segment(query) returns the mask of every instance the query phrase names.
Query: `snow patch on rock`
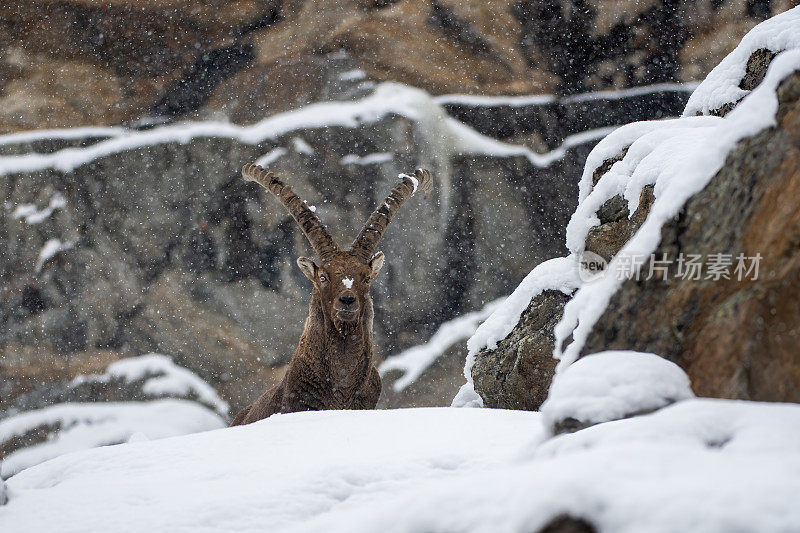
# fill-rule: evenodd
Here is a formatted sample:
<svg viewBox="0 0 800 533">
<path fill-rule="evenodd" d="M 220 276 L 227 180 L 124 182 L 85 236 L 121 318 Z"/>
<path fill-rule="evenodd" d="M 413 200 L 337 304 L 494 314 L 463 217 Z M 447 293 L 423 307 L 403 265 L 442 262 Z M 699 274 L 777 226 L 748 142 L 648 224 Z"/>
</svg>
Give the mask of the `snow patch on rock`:
<svg viewBox="0 0 800 533">
<path fill-rule="evenodd" d="M 567 257 L 548 260 L 538 265 L 528 274 L 514 291 L 477 329 L 474 335 L 467 341 L 468 355 L 468 364 L 465 374 L 471 368 L 475 355 L 484 348 L 495 349 L 499 341 L 503 339 L 511 332 L 518 322 L 520 317 L 532 299 L 546 290 L 557 290 L 569 295 L 580 285 L 579 271 L 577 258 L 571 255 Z"/>
<path fill-rule="evenodd" d="M 57 238 L 54 238 L 47 240 L 40 250 L 35 266 L 35 272 L 40 273 L 45 263 L 61 252 L 69 250 L 74 246 L 74 242 L 64 242 Z"/>
<path fill-rule="evenodd" d="M 55 193 L 51 198 L 47 207 L 40 210 L 33 204 L 22 204 L 16 207 L 12 214 L 12 219 L 23 219 L 28 224 L 38 224 L 49 218 L 57 209 L 61 209 L 67 206 L 66 198 L 61 193 Z"/>
</svg>

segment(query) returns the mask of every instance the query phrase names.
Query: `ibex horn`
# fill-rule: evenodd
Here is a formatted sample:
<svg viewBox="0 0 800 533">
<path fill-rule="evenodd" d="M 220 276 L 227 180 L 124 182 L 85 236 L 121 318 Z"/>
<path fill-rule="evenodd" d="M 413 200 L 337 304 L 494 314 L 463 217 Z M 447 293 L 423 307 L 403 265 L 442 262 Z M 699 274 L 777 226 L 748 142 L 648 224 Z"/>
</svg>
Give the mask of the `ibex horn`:
<svg viewBox="0 0 800 533">
<path fill-rule="evenodd" d="M 378 243 L 391 220 L 402 204 L 419 189 L 425 192 L 425 197 L 433 188 L 433 178 L 429 170 L 417 169 L 413 175 L 400 174 L 400 181 L 381 204 L 376 208 L 367 221 L 364 227 L 352 244 L 351 253 L 365 263 L 369 262 L 375 252 Z"/>
<path fill-rule="evenodd" d="M 337 246 L 325 227 L 315 214 L 301 198 L 294 193 L 290 186 L 284 184 L 274 173 L 254 164 L 247 164 L 242 169 L 242 175 L 246 180 L 257 182 L 272 193 L 285 207 L 298 224 L 316 253 L 323 262 L 330 258 L 337 251 Z"/>
</svg>

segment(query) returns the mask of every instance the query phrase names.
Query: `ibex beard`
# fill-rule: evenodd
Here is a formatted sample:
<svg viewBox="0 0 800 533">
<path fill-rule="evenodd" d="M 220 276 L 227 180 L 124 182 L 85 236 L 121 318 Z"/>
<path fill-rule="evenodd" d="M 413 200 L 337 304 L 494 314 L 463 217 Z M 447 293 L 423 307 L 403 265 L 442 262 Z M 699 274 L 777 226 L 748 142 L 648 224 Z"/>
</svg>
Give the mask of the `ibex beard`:
<svg viewBox="0 0 800 533">
<path fill-rule="evenodd" d="M 237 414 L 231 425 L 249 424 L 277 413 L 333 409 L 374 409 L 381 392 L 381 379 L 374 365 L 374 350 L 372 332 L 373 310 L 369 289 L 384 263 L 384 254 L 376 251 L 377 244 L 389 223 L 402 204 L 419 189 L 427 194 L 432 190 L 433 180 L 430 171 L 419 169 L 410 175 L 401 174 L 399 182 L 371 215 L 349 249 L 341 250 L 312 210 L 286 185 L 272 173 L 250 163 L 241 170 L 245 179 L 259 183 L 281 201 L 300 227 L 317 255 L 317 261 L 301 256 L 296 263 L 313 285 L 305 327 L 282 381 Z"/>
</svg>

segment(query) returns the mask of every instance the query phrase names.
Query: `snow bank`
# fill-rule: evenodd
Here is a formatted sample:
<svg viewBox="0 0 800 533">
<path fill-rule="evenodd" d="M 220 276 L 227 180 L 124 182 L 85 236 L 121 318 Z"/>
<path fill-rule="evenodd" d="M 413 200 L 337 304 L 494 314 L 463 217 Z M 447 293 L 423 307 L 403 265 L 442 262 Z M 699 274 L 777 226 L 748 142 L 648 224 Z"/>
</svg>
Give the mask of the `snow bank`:
<svg viewBox="0 0 800 533">
<path fill-rule="evenodd" d="M 717 400 L 686 400 L 646 416 L 606 423 L 547 441 L 539 413 L 496 410 L 415 409 L 386 411 L 331 411 L 279 415 L 251 425 L 170 439 L 121 445 L 67 455 L 29 469 L 8 480 L 9 502 L 0 512 L 0 529 L 31 532 L 159 531 L 252 532 L 417 532 L 422 531 L 503 532 L 536 531 L 562 513 L 587 520 L 600 531 L 628 532 L 743 531 L 792 532 L 800 521 L 800 406 Z"/>
<path fill-rule="evenodd" d="M 143 380 L 142 390 L 147 396 L 158 397 L 176 396 L 184 398 L 192 397 L 212 408 L 223 417 L 227 416 L 229 405 L 217 395 L 216 390 L 190 370 L 184 368 L 174 364 L 170 357 L 155 353 L 150 353 L 142 356 L 127 358 L 111 364 L 104 374 L 86 375 L 76 376 L 71 385 L 76 386 L 89 382 L 107 382 L 113 379 L 121 379 L 128 383 Z"/>
<path fill-rule="evenodd" d="M 660 242 L 662 225 L 678 214 L 688 199 L 703 189 L 722 166 L 728 154 L 741 139 L 752 136 L 774 124 L 778 104 L 775 92 L 779 83 L 789 75 L 800 68 L 800 50 L 782 52 L 773 61 L 762 84 L 747 96 L 725 118 L 711 117 L 690 117 L 664 122 L 664 127 L 636 124 L 625 126 L 615 136 L 620 151 L 631 137 L 625 130 L 648 131 L 631 144 L 625 157 L 614 165 L 581 201 L 567 228 L 567 246 L 573 254 L 582 252 L 586 235 L 591 227 L 599 223 L 595 213 L 600 206 L 618 193 L 627 200 L 631 214 L 636 210 L 642 187 L 653 184 L 655 200 L 644 223 L 607 267 L 607 274 L 581 287 L 565 308 L 563 317 L 555 329 L 556 340 L 554 354 L 560 360 L 559 371 L 574 362 L 592 328 L 626 277 L 635 275 L 634 269 L 626 269 L 622 261 L 650 256 Z M 612 145 L 611 141 L 597 146 L 604 153 L 611 152 Z M 564 350 L 563 343 L 571 336 L 573 340 Z M 592 156 L 592 162 L 600 158 Z"/>
<path fill-rule="evenodd" d="M 467 313 L 449 321 L 442 323 L 428 342 L 408 349 L 395 356 L 387 358 L 379 367 L 379 372 L 383 375 L 392 370 L 398 370 L 404 374 L 394 382 L 393 389 L 398 392 L 403 390 L 411 384 L 448 349 L 457 343 L 465 340 L 474 334 L 478 324 L 494 312 L 505 299 L 498 299 L 488 304 L 478 311 Z"/>
<path fill-rule="evenodd" d="M 448 408 L 381 411 L 328 411 L 277 415 L 255 424 L 174 439 L 128 444 L 65 456 L 25 471 L 9 480 L 10 502 L 0 515 L 0 529 L 6 530 L 45 531 L 177 531 L 286 531 L 348 503 L 368 506 L 372 495 L 390 496 L 392 491 L 424 480 L 509 460 L 518 449 L 540 433 L 539 413 L 478 410 L 453 410 Z M 316 531 L 334 531 L 323 527 Z"/>
<path fill-rule="evenodd" d="M 157 439 L 225 427 L 225 421 L 218 415 L 194 402 L 170 399 L 148 402 L 66 403 L 13 416 L 0 421 L 0 443 L 7 443 L 16 437 L 21 437 L 27 434 L 52 433 L 46 441 L 10 452 L 2 462 L 0 474 L 5 478 L 32 466 L 74 451 L 125 442 L 134 434 L 141 433 L 149 439 Z"/>
<path fill-rule="evenodd" d="M 738 86 L 745 75 L 748 60 L 752 53 L 759 49 L 767 49 L 774 52 L 800 48 L 800 5 L 775 16 L 759 24 L 747 33 L 735 49 L 717 65 L 691 95 L 684 112 L 684 116 L 690 116 L 700 113 L 707 115 L 710 111 L 718 109 L 727 104 L 736 102 L 749 93 Z"/>
<path fill-rule="evenodd" d="M 654 354 L 629 351 L 607 351 L 583 357 L 555 377 L 546 400 L 540 410 L 549 426 L 571 418 L 585 426 L 618 419 L 656 410 L 680 400 L 694 398 L 688 377 L 677 365 Z"/>
</svg>

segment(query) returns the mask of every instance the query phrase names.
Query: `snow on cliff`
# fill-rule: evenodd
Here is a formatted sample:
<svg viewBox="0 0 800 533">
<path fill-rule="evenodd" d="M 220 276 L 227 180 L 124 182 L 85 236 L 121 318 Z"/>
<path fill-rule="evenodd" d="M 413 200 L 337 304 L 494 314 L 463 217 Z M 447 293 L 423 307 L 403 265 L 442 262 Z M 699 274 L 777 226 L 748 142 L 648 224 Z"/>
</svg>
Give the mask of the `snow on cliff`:
<svg viewBox="0 0 800 533">
<path fill-rule="evenodd" d="M 224 122 L 203 121 L 161 126 L 144 131 L 130 130 L 122 128 L 76 129 L 74 133 L 58 130 L 12 134 L 0 136 L 0 144 L 12 144 L 33 140 L 53 138 L 78 138 L 80 133 L 87 135 L 94 133 L 103 140 L 89 146 L 65 148 L 52 153 L 0 156 L 0 175 L 18 172 L 29 172 L 51 168 L 66 172 L 106 156 L 151 145 L 170 143 L 187 143 L 198 138 L 211 137 L 235 139 L 243 143 L 256 144 L 306 129 L 333 127 L 356 128 L 364 124 L 374 123 L 389 115 L 403 116 L 418 123 L 429 143 L 435 144 L 433 152 L 444 158 L 454 152 L 491 155 L 499 157 L 524 156 L 537 166 L 544 167 L 563 157 L 567 148 L 605 135 L 611 129 L 607 128 L 583 133 L 566 139 L 562 146 L 546 154 L 538 154 L 523 146 L 504 143 L 479 133 L 468 126 L 450 117 L 431 95 L 420 89 L 393 82 L 379 84 L 372 94 L 356 102 L 323 102 L 308 105 L 298 109 L 274 115 L 246 127 Z M 285 149 L 271 151 L 261 159 L 261 164 L 273 162 L 286 153 Z M 308 152 L 311 147 L 295 138 L 292 143 L 296 150 Z"/>
<path fill-rule="evenodd" d="M 278 415 L 251 425 L 155 441 L 137 442 L 69 454 L 29 469 L 7 480 L 9 502 L 0 509 L 0 530 L 28 532 L 167 532 L 184 531 L 225 532 L 415 532 L 424 531 L 501 532 L 536 531 L 556 516 L 566 514 L 587 520 L 601 531 L 632 532 L 651 531 L 664 532 L 795 531 L 800 521 L 800 406 L 716 400 L 686 400 L 650 415 L 603 424 L 548 440 L 539 413 L 496 410 L 439 408 L 384 411 L 330 411 Z"/>
<path fill-rule="evenodd" d="M 466 383 L 453 405 L 480 405 L 480 399 L 472 389 L 471 366 L 474 356 L 483 348 L 493 348 L 515 327 L 528 303 L 545 288 L 560 289 L 567 293 L 575 292 L 555 330 L 556 338 L 554 356 L 560 360 L 558 371 L 562 371 L 576 360 L 588 335 L 625 278 L 637 274 L 633 268 L 626 268 L 622 262 L 647 258 L 659 245 L 662 225 L 679 213 L 688 199 L 705 187 L 722 166 L 728 154 L 739 141 L 774 125 L 777 106 L 776 90 L 781 81 L 800 68 L 800 6 L 760 24 L 750 31 L 742 42 L 694 91 L 683 118 L 632 123 L 616 129 L 599 142 L 589 154 L 579 184 L 579 204 L 567 227 L 566 242 L 570 256 L 548 261 L 536 267 L 505 304 L 501 305 L 468 342 L 469 353 L 465 370 Z M 643 225 L 607 266 L 604 275 L 583 284 L 578 275 L 579 262 L 589 230 L 600 223 L 596 212 L 607 201 L 619 194 L 627 201 L 630 214 L 636 211 L 642 188 L 653 184 L 655 200 Z M 779 52 L 772 62 L 762 83 L 750 92 L 737 88 L 751 53 L 760 47 Z M 593 185 L 593 174 L 602 163 L 627 149 L 627 153 Z M 705 112 L 742 99 L 725 118 L 713 116 L 692 116 L 699 111 Z"/>
<path fill-rule="evenodd" d="M 662 226 L 678 214 L 688 199 L 703 189 L 723 165 L 728 154 L 739 141 L 775 124 L 775 115 L 778 106 L 776 90 L 781 81 L 800 68 L 800 49 L 781 52 L 773 61 L 763 82 L 749 94 L 724 118 L 707 116 L 689 117 L 666 122 L 664 127 L 659 123 L 628 146 L 623 142 L 618 143 L 618 152 L 627 147 L 628 151 L 622 160 L 613 165 L 579 204 L 567 228 L 567 246 L 573 254 L 582 253 L 588 229 L 600 223 L 595 213 L 607 201 L 619 193 L 628 203 L 630 214 L 636 210 L 642 188 L 653 184 L 655 200 L 644 223 L 606 268 L 607 274 L 581 287 L 565 308 L 563 318 L 556 327 L 555 356 L 560 359 L 560 370 L 575 361 L 589 333 L 624 280 L 636 274 L 635 269 L 626 269 L 623 261 L 630 262 L 631 258 L 648 258 L 660 243 Z M 641 124 L 620 127 L 614 138 L 627 140 L 626 129 L 641 131 Z M 562 345 L 571 336 L 572 342 L 562 351 Z M 607 142 L 600 150 L 610 151 Z M 584 182 L 581 189 L 587 191 L 590 187 Z"/>
</svg>

